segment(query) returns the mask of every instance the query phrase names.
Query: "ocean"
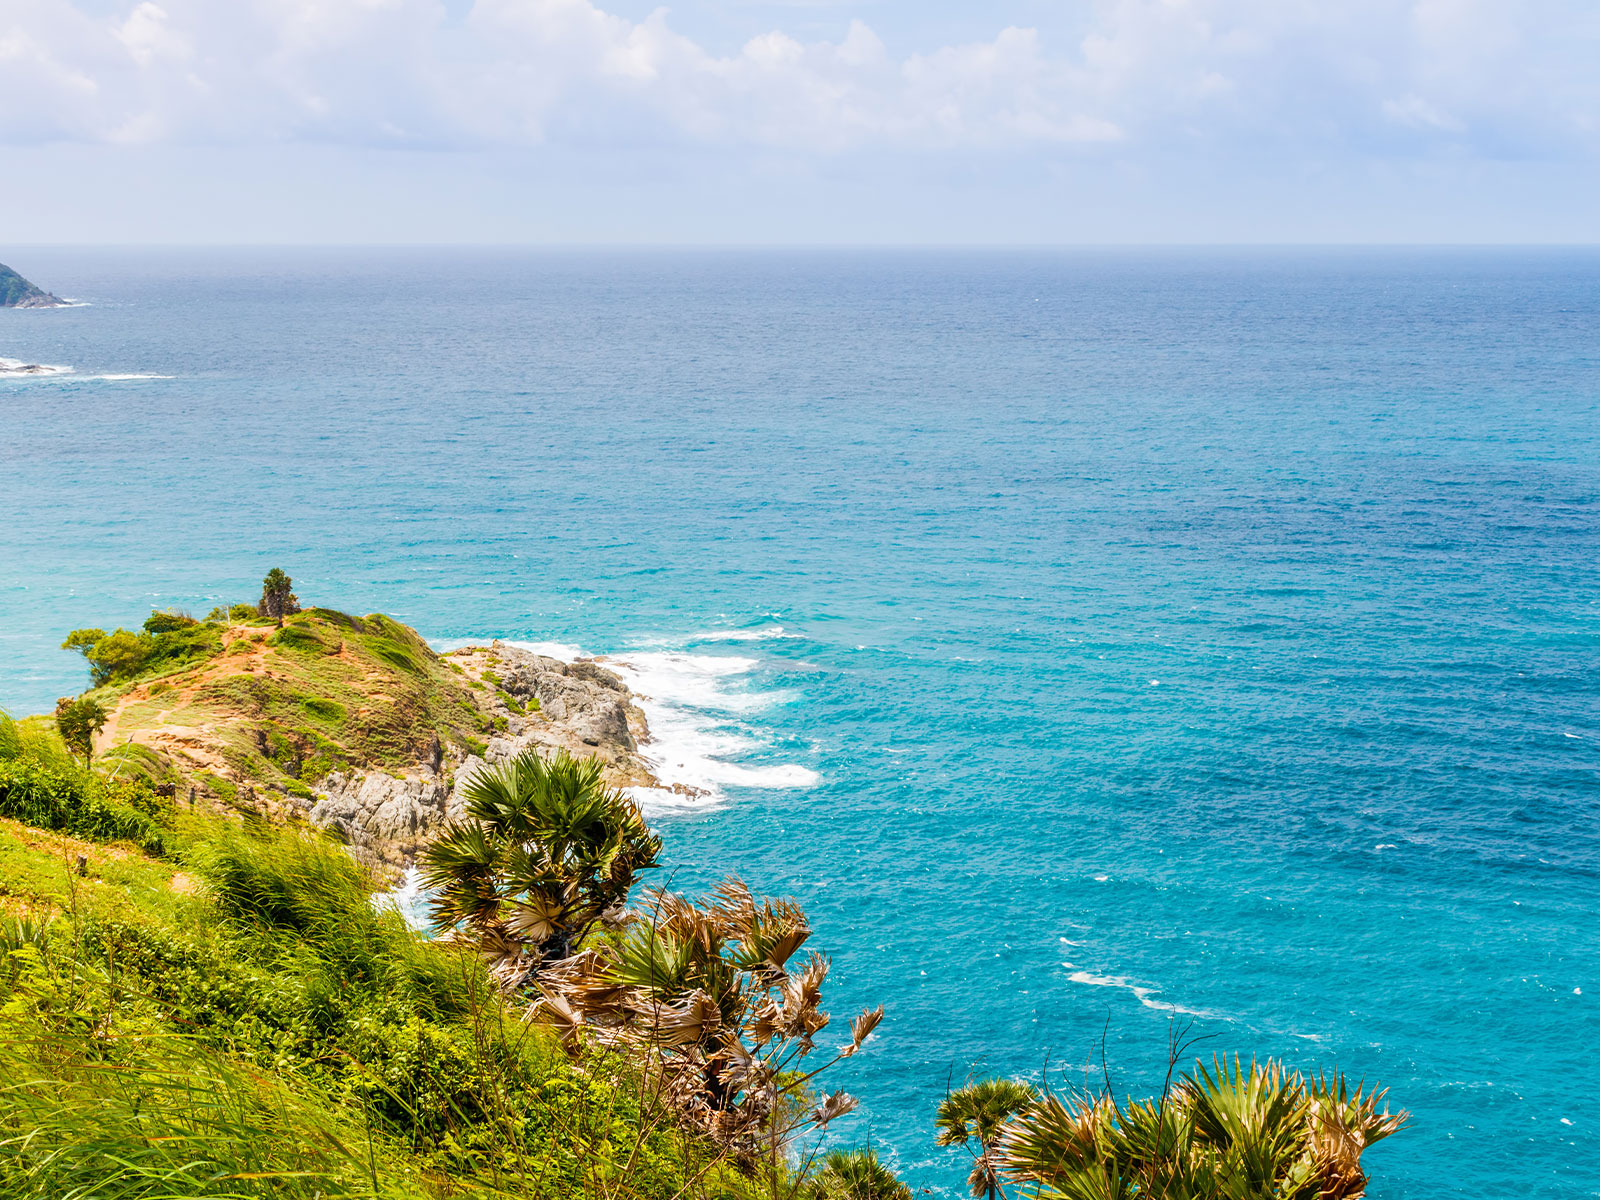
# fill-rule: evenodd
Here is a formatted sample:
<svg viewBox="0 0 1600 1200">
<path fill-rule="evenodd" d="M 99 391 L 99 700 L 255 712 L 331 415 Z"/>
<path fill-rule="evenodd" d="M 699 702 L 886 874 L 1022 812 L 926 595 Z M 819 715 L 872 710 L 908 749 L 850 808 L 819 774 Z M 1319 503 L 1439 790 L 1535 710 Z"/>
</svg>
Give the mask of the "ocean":
<svg viewBox="0 0 1600 1200">
<path fill-rule="evenodd" d="M 967 1159 L 933 1145 L 933 1113 L 946 1087 L 979 1072 L 1158 1089 L 1171 1035 L 1198 1038 L 1194 1054 L 1270 1055 L 1383 1083 L 1413 1124 L 1366 1155 L 1375 1197 L 1600 1197 L 1600 1128 L 1590 1075 L 1600 1060 L 1600 251 L 1506 249 L 912 251 L 41 250 L 5 259 L 79 308 L 0 312 L 0 358 L 71 370 L 0 378 L 0 706 L 38 712 L 85 684 L 81 661 L 56 647 L 71 627 L 135 625 L 151 608 L 253 599 L 269 566 L 287 569 L 303 602 L 393 614 L 439 642 L 496 637 L 614 656 L 647 701 L 663 773 L 707 794 L 651 804 L 670 858 L 659 882 L 700 890 L 728 873 L 803 902 L 834 965 L 828 992 L 838 1038 L 861 1006 L 887 1005 L 879 1035 L 834 1076 L 863 1102 L 835 1140 L 877 1145 L 915 1188 L 961 1196 Z"/>
</svg>

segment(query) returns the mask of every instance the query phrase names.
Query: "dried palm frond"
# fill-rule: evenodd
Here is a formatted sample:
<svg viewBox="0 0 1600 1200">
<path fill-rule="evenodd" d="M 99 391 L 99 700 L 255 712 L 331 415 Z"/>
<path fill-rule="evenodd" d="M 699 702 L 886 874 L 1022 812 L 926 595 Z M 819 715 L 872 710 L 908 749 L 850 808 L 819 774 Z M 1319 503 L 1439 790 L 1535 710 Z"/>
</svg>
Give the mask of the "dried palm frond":
<svg viewBox="0 0 1600 1200">
<path fill-rule="evenodd" d="M 852 1023 L 852 1040 L 841 1052 L 841 1057 L 849 1057 L 858 1051 L 884 1017 L 884 1007 L 880 1004 L 877 1008 L 859 1014 Z"/>
<path fill-rule="evenodd" d="M 829 960 L 820 955 L 813 954 L 800 974 L 786 976 L 778 988 L 783 1000 L 775 1020 L 778 1036 L 797 1039 L 807 1046 L 811 1045 L 811 1036 L 829 1024 L 830 1017 L 818 1009 L 821 998 L 821 988 L 829 969 Z"/>
<path fill-rule="evenodd" d="M 1397 1131 L 1410 1118 L 1408 1113 L 1389 1114 L 1387 1108 L 1380 1114 L 1376 1108 L 1387 1093 L 1380 1089 L 1367 1095 L 1362 1084 L 1357 1084 L 1352 1092 L 1342 1074 L 1335 1072 L 1328 1076 L 1319 1075 L 1305 1085 L 1309 1097 L 1312 1170 L 1322 1196 L 1329 1200 L 1360 1197 L 1368 1180 L 1360 1164 L 1360 1156 L 1367 1147 Z"/>
<path fill-rule="evenodd" d="M 572 1042 L 576 1039 L 585 1022 L 582 1012 L 576 1009 L 561 996 L 547 994 L 536 1000 L 527 1010 L 527 1019 L 555 1026 L 565 1041 Z"/>
<path fill-rule="evenodd" d="M 523 898 L 507 902 L 504 921 L 505 927 L 522 938 L 535 943 L 543 943 L 554 937 L 558 930 L 563 929 L 568 905 L 563 899 L 533 892 Z"/>
<path fill-rule="evenodd" d="M 829 1095 L 816 1107 L 811 1116 L 812 1122 L 819 1128 L 855 1109 L 859 1103 L 856 1098 L 842 1091 L 836 1091 Z"/>
<path fill-rule="evenodd" d="M 755 901 L 747 885 L 736 876 L 728 876 L 713 890 L 716 898 L 713 907 L 724 917 L 730 928 L 742 932 L 748 929 L 756 914 Z"/>
<path fill-rule="evenodd" d="M 672 1005 L 655 1003 L 641 1005 L 639 1015 L 654 1042 L 663 1046 L 701 1046 L 717 1032 L 721 1024 L 721 1012 L 714 998 L 703 991 L 696 990 L 680 1003 Z"/>
</svg>

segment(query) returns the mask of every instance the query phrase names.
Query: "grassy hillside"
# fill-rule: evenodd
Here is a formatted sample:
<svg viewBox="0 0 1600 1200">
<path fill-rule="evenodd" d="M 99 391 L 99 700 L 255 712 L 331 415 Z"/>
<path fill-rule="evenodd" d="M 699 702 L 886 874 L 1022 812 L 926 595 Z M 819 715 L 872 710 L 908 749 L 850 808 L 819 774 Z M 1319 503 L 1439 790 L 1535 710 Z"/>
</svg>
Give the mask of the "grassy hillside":
<svg viewBox="0 0 1600 1200">
<path fill-rule="evenodd" d="M 738 1198 L 751 1188 L 715 1147 L 676 1127 L 635 1066 L 603 1051 L 573 1058 L 544 1026 L 531 1026 L 490 983 L 479 957 L 465 949 L 423 941 L 369 901 L 368 882 L 348 856 L 320 838 L 262 828 L 249 832 L 210 820 L 175 821 L 168 859 L 0 821 L 0 1194 L 21 1197 L 475 1197 Z"/>
<path fill-rule="evenodd" d="M 379 769 L 399 773 L 435 757 L 447 764 L 479 751 L 497 725 L 492 685 L 464 670 L 456 658 L 436 655 L 413 630 L 379 613 L 358 617 L 324 608 L 289 616 L 281 629 L 238 606 L 228 621 L 200 622 L 156 631 L 81 631 L 99 685 L 87 693 L 111 714 L 98 742 L 107 769 L 187 790 L 191 786 L 232 805 L 240 802 L 240 789 L 249 787 L 270 810 L 273 794 L 310 797 L 312 785 L 332 770 Z"/>
</svg>

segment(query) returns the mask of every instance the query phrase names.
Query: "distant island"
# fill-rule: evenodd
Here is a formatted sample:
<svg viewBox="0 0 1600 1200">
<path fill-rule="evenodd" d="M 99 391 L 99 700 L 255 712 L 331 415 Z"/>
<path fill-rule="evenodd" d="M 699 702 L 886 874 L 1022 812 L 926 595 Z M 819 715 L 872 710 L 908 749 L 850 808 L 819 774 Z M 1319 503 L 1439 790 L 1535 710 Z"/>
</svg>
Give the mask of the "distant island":
<svg viewBox="0 0 1600 1200">
<path fill-rule="evenodd" d="M 0 264 L 0 307 L 25 308 L 62 307 L 66 302 L 60 298 L 40 288 L 4 264 Z"/>
</svg>

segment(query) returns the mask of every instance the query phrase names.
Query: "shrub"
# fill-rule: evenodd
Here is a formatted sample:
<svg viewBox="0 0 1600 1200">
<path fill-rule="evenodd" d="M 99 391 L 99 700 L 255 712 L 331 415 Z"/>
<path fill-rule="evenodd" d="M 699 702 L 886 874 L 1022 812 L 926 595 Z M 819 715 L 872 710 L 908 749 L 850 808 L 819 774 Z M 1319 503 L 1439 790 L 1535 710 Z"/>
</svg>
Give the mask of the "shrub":
<svg viewBox="0 0 1600 1200">
<path fill-rule="evenodd" d="M 366 639 L 367 648 L 376 656 L 390 665 L 410 673 L 420 675 L 425 671 L 411 651 L 398 643 L 383 637 L 370 637 Z"/>
<path fill-rule="evenodd" d="M 337 653 L 339 648 L 337 644 L 330 644 L 321 637 L 316 630 L 303 624 L 287 624 L 269 639 L 269 644 L 308 653 L 324 655 Z"/>
<path fill-rule="evenodd" d="M 143 623 L 144 633 L 155 635 L 181 630 L 197 624 L 196 620 L 189 614 L 175 610 L 155 611 Z"/>
<path fill-rule="evenodd" d="M 39 828 L 66 832 L 98 841 L 127 840 L 158 856 L 167 852 L 166 840 L 153 815 L 160 807 L 152 797 L 147 801 L 152 811 L 142 812 L 128 802 L 135 795 L 152 796 L 135 784 L 124 784 L 121 789 L 108 788 L 83 769 L 46 764 L 30 757 L 0 758 L 0 814 Z"/>
<path fill-rule="evenodd" d="M 85 698 L 62 698 L 58 703 L 54 716 L 58 732 L 68 749 L 81 757 L 87 764 L 92 755 L 93 739 L 104 727 L 108 719 L 105 709 L 93 700 Z"/>
<path fill-rule="evenodd" d="M 312 717 L 330 722 L 343 722 L 348 714 L 345 706 L 335 700 L 319 697 L 310 697 L 301 702 L 303 709 Z"/>
</svg>

